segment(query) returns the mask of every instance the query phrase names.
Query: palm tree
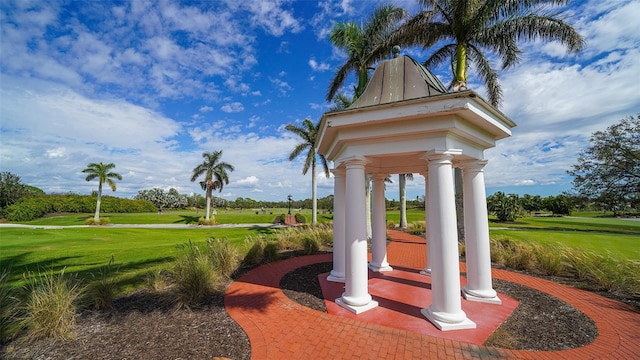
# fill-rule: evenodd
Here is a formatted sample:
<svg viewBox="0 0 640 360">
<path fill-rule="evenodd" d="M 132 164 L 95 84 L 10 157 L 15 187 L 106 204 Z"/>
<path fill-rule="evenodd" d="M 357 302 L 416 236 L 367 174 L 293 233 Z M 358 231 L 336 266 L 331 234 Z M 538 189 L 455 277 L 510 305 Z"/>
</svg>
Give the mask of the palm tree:
<svg viewBox="0 0 640 360">
<path fill-rule="evenodd" d="M 302 173 L 306 175 L 310 167 L 312 171 L 312 224 L 317 224 L 317 209 L 316 158 L 315 143 L 318 135 L 320 122 L 316 125 L 309 119 L 304 119 L 301 127 L 291 124 L 286 125 L 285 129 L 299 136 L 303 141 L 296 146 L 289 156 L 289 161 L 292 161 L 301 154 L 306 151 L 306 157 Z M 326 176 L 328 179 L 330 175 L 326 158 L 322 155 L 319 155 Z"/>
<path fill-rule="evenodd" d="M 408 15 L 404 9 L 389 5 L 381 5 L 376 8 L 363 26 L 359 26 L 356 22 L 336 23 L 330 33 L 330 41 L 337 47 L 347 53 L 348 59 L 336 73 L 330 85 L 326 100 L 331 102 L 347 77 L 353 70 L 358 78 L 358 84 L 355 88 L 354 100 L 358 98 L 363 92 L 368 80 L 368 69 L 389 54 L 391 47 L 386 41 L 387 37 L 396 29 L 400 21 Z"/>
<path fill-rule="evenodd" d="M 333 100 L 333 105 L 329 108 L 328 112 L 332 112 L 346 110 L 355 100 L 354 98 L 350 98 L 350 97 L 343 93 L 338 93 L 333 97 L 332 102 Z"/>
<path fill-rule="evenodd" d="M 226 162 L 221 162 L 222 150 L 218 151 L 206 152 L 202 154 L 204 161 L 193 169 L 191 180 L 191 182 L 195 182 L 198 178 L 204 174 L 205 178 L 200 184 L 202 188 L 206 193 L 206 221 L 209 222 L 210 220 L 211 195 L 213 190 L 222 191 L 224 185 L 229 183 L 228 172 L 234 171 L 234 167 Z"/>
<path fill-rule="evenodd" d="M 94 223 L 99 223 L 100 221 L 99 217 L 102 193 L 102 187 L 103 183 L 107 183 L 114 192 L 116 191 L 116 183 L 113 179 L 122 180 L 122 176 L 120 174 L 110 171 L 116 167 L 116 165 L 112 163 L 107 164 L 99 163 L 90 163 L 82 172 L 88 174 L 85 179 L 87 181 L 91 181 L 97 178 L 99 182 L 96 208 L 94 216 Z"/>
<path fill-rule="evenodd" d="M 567 4 L 570 0 L 419 0 L 424 9 L 414 17 L 405 23 L 389 40 L 395 44 L 406 45 L 420 45 L 425 48 L 437 45 L 438 47 L 424 63 L 428 68 L 450 60 L 453 77 L 450 87 L 455 91 L 465 89 L 467 85 L 469 64 L 473 64 L 478 76 L 486 86 L 490 103 L 496 107 L 500 106 L 502 99 L 502 91 L 496 70 L 491 66 L 487 53 L 498 56 L 503 70 L 518 64 L 522 50 L 518 46 L 518 41 L 541 40 L 558 41 L 567 47 L 570 52 L 579 52 L 585 45 L 583 37 L 572 27 L 559 18 L 560 12 L 544 11 L 553 7 Z"/>
<path fill-rule="evenodd" d="M 399 188 L 400 210 L 400 223 L 399 227 L 403 229 L 407 229 L 406 205 L 406 180 L 413 180 L 413 174 L 399 174 Z"/>
</svg>

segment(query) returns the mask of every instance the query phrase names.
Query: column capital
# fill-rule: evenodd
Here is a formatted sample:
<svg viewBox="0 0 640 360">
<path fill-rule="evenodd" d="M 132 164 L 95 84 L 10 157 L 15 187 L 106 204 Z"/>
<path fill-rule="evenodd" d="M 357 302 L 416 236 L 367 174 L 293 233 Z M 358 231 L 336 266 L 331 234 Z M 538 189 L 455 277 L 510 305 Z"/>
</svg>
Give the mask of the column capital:
<svg viewBox="0 0 640 360">
<path fill-rule="evenodd" d="M 369 174 L 372 180 L 375 181 L 384 181 L 384 180 L 388 175 L 389 174 L 377 173 L 372 173 L 374 174 Z"/>
<path fill-rule="evenodd" d="M 458 156 L 462 154 L 462 149 L 434 149 L 424 153 L 424 154 L 421 158 L 428 161 L 439 160 L 447 160 L 452 161 L 453 157 Z"/>
<path fill-rule="evenodd" d="M 354 156 L 346 158 L 340 159 L 340 163 L 345 165 L 346 167 L 359 166 L 363 166 L 367 164 L 368 160 L 363 156 Z"/>
<path fill-rule="evenodd" d="M 488 160 L 474 159 L 470 160 L 466 160 L 459 162 L 459 167 L 463 169 L 464 170 L 470 170 L 483 171 L 484 167 L 488 164 Z"/>
<path fill-rule="evenodd" d="M 340 167 L 332 169 L 329 171 L 334 174 L 334 177 L 344 177 L 346 173 L 346 171 L 344 168 Z"/>
</svg>

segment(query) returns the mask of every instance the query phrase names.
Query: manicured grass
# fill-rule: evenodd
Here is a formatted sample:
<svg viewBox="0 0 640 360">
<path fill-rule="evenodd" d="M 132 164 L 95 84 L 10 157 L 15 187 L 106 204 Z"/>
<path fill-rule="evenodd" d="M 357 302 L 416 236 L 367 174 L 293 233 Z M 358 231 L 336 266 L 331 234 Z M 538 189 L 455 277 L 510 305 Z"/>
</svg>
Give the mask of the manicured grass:
<svg viewBox="0 0 640 360">
<path fill-rule="evenodd" d="M 631 234 L 614 234 L 605 232 L 585 231 L 566 231 L 542 230 L 504 230 L 490 229 L 491 235 L 503 235 L 514 239 L 532 243 L 551 245 L 560 244 L 571 248 L 590 251 L 594 251 L 603 255 L 609 253 L 616 258 L 640 261 L 640 236 Z"/>
<path fill-rule="evenodd" d="M 242 252 L 246 252 L 245 238 L 271 232 L 264 229 L 213 229 L 209 228 L 181 229 L 133 229 L 98 227 L 89 228 L 41 229 L 7 228 L 0 229 L 0 268 L 11 268 L 10 283 L 19 283 L 23 273 L 28 271 L 36 273 L 44 271 L 58 272 L 66 267 L 66 273 L 77 273 L 82 278 L 89 278 L 107 264 L 112 255 L 119 269 L 118 279 L 121 286 L 128 288 L 137 285 L 143 274 L 156 266 L 162 266 L 173 260 L 178 252 L 176 246 L 188 242 L 203 243 L 211 237 L 224 238 L 233 243 Z"/>
<path fill-rule="evenodd" d="M 513 223 L 501 223 L 493 221 L 489 222 L 491 227 L 526 228 L 536 228 L 550 230 L 570 230 L 597 231 L 617 233 L 626 233 L 640 235 L 640 221 L 629 220 L 625 219 L 592 217 L 594 218 L 580 217 L 527 217 L 518 219 Z"/>
<path fill-rule="evenodd" d="M 111 224 L 190 224 L 197 225 L 199 217 L 205 217 L 205 213 L 202 209 L 197 212 L 191 210 L 169 211 L 165 210 L 162 214 L 154 213 L 102 213 L 100 217 L 109 218 Z M 264 223 L 272 223 L 276 216 L 287 213 L 288 209 L 268 209 L 264 215 L 258 210 L 245 210 L 241 211 L 237 210 L 218 210 L 215 219 L 218 224 L 241 224 Z M 66 214 L 64 215 L 54 216 L 38 219 L 22 223 L 32 225 L 50 225 L 57 226 L 84 225 L 87 218 L 93 217 L 93 214 Z M 330 214 L 318 214 L 318 222 L 331 221 L 332 218 Z M 307 223 L 311 223 L 311 210 L 306 209 L 299 212 L 306 217 Z M 293 214 L 298 213 L 297 211 L 291 213 Z"/>
</svg>

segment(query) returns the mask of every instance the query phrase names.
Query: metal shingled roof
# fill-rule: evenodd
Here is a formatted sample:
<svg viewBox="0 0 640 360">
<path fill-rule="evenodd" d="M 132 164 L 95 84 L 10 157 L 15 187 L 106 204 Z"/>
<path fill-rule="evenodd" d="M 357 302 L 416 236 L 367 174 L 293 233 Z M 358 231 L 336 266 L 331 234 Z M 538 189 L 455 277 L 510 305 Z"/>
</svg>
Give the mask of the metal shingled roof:
<svg viewBox="0 0 640 360">
<path fill-rule="evenodd" d="M 382 104 L 426 97 L 447 93 L 446 89 L 436 76 L 412 58 L 406 55 L 403 55 L 380 63 L 362 94 L 348 109 L 352 109 L 365 107 Z"/>
</svg>

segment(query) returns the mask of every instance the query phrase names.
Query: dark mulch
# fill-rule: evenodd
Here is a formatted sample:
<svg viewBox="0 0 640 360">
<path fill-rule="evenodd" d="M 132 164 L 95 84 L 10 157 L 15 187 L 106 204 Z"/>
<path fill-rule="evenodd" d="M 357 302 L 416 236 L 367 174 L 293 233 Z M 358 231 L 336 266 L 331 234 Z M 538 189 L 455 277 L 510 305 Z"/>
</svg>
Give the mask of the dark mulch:
<svg viewBox="0 0 640 360">
<path fill-rule="evenodd" d="M 251 352 L 249 340 L 243 330 L 225 312 L 223 294 L 213 294 L 207 302 L 196 308 L 177 310 L 169 294 L 140 291 L 118 299 L 110 313 L 87 312 L 79 315 L 75 339 L 59 341 L 45 339 L 29 343 L 18 340 L 4 345 L 0 352 L 0 358 L 13 359 L 209 359 L 216 357 L 225 357 L 233 359 L 249 359 Z M 547 350 L 558 350 L 578 347 L 592 342 L 597 335 L 597 331 L 592 320 L 576 309 L 559 299 L 521 285 L 497 280 L 493 280 L 495 289 L 520 301 L 520 304 L 510 318 L 491 336 L 485 345 L 514 349 Z M 331 271 L 331 262 L 301 267 L 283 277 L 281 284 L 284 293 L 294 301 L 319 311 L 326 311 L 317 275 Z M 632 305 L 638 308 L 635 301 Z"/>
</svg>

